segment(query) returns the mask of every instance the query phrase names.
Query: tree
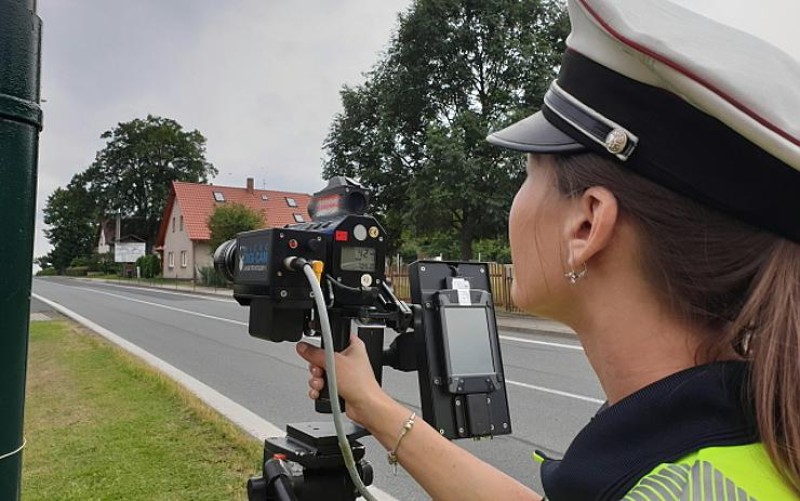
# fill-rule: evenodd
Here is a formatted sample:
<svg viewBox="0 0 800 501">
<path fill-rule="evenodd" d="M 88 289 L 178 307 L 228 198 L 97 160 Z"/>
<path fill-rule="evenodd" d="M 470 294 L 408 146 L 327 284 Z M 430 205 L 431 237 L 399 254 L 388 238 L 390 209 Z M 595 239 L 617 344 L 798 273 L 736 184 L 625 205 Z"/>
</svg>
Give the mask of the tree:
<svg viewBox="0 0 800 501">
<path fill-rule="evenodd" d="M 525 174 L 522 157 L 489 146 L 484 139 L 488 133 L 535 111 L 555 74 L 569 29 L 566 12 L 559 0 L 416 0 L 409 11 L 399 17 L 399 26 L 384 57 L 371 69 L 363 86 L 344 87 L 341 94 L 343 109 L 334 119 L 324 145 L 327 153 L 323 176 L 344 175 L 356 177 L 373 191 L 374 207 L 391 234 L 399 235 L 404 225 L 410 225 L 418 235 L 451 230 L 458 232 L 462 259 L 472 258 L 472 242 L 479 238 L 495 238 L 506 233 L 506 216 L 513 194 Z"/>
<path fill-rule="evenodd" d="M 232 238 L 240 232 L 263 228 L 265 225 L 265 220 L 263 214 L 257 212 L 243 205 L 235 204 L 217 206 L 213 213 L 209 216 L 208 225 L 211 233 L 211 237 L 209 242 L 212 252 L 222 243 Z"/>
<path fill-rule="evenodd" d="M 150 250 L 155 240 L 172 181 L 206 182 L 208 177 L 217 173 L 213 165 L 205 160 L 205 137 L 197 130 L 186 132 L 179 123 L 171 119 L 148 115 L 146 119 L 135 119 L 129 122 L 119 123 L 116 128 L 103 133 L 100 137 L 107 140 L 106 146 L 97 153 L 94 163 L 80 175 L 88 190 L 96 200 L 101 214 L 115 214 L 119 211 L 124 218 L 140 222 L 143 235 Z"/>
<path fill-rule="evenodd" d="M 50 226 L 43 231 L 53 247 L 49 254 L 40 258 L 40 264 L 46 263 L 55 268 L 62 274 L 74 259 L 91 255 L 94 246 L 98 228 L 96 222 L 96 204 L 81 182 L 79 176 L 75 176 L 66 188 L 58 188 L 48 197 L 44 212 L 44 223 Z"/>
</svg>

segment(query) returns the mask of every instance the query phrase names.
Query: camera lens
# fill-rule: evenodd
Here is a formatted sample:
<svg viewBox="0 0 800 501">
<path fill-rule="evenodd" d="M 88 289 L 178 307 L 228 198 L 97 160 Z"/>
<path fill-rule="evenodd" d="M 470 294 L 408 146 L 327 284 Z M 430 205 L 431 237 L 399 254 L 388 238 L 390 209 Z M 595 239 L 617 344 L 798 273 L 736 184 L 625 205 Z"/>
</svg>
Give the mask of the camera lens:
<svg viewBox="0 0 800 501">
<path fill-rule="evenodd" d="M 233 274 L 236 260 L 236 255 L 238 247 L 236 239 L 232 239 L 223 243 L 215 250 L 213 259 L 215 270 L 229 282 L 233 282 L 234 278 Z"/>
<path fill-rule="evenodd" d="M 363 214 L 367 207 L 367 200 L 365 194 L 359 191 L 353 191 L 345 196 L 344 203 L 347 213 L 354 214 Z"/>
</svg>

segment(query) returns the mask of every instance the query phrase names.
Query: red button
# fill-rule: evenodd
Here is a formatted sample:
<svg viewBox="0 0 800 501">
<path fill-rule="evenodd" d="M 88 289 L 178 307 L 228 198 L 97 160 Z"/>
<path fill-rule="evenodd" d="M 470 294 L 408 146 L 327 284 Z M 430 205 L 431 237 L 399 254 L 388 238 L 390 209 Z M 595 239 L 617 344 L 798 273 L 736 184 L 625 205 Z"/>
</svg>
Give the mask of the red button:
<svg viewBox="0 0 800 501">
<path fill-rule="evenodd" d="M 288 243 L 289 248 L 292 249 L 296 249 L 298 246 L 298 241 L 295 239 L 290 239 Z"/>
<path fill-rule="evenodd" d="M 273 459 L 281 461 L 285 461 L 287 458 L 288 457 L 284 454 L 280 453 L 276 453 L 273 455 Z"/>
<path fill-rule="evenodd" d="M 348 241 L 348 231 L 338 230 L 336 231 L 335 232 L 335 241 L 345 242 Z"/>
</svg>

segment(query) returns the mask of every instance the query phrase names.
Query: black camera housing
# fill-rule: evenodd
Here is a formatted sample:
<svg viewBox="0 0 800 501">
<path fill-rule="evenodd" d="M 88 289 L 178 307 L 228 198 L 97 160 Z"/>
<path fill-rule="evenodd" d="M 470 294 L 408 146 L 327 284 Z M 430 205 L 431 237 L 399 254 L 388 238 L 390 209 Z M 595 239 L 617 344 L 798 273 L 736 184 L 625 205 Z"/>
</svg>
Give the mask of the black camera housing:
<svg viewBox="0 0 800 501">
<path fill-rule="evenodd" d="M 412 305 L 399 301 L 385 280 L 386 238 L 384 230 L 375 218 L 362 213 L 368 202 L 368 192 L 348 178 L 334 178 L 325 189 L 315 194 L 309 209 L 314 221 L 280 228 L 244 232 L 217 248 L 214 258 L 216 267 L 233 285 L 235 300 L 250 308 L 249 333 L 255 337 L 275 342 L 299 341 L 304 333 L 311 335 L 318 330 L 315 299 L 306 277 L 288 263 L 293 258 L 324 262 L 325 267 L 320 283 L 330 321 L 334 348 L 338 351 L 346 347 L 353 331 L 365 342 L 376 378 L 380 383 L 384 364 L 402 371 L 418 371 L 423 418 L 449 439 L 492 436 L 512 433 L 488 268 L 485 263 L 419 261 L 409 266 Z M 383 349 L 386 326 L 399 332 L 388 350 Z M 325 395 L 314 403 L 318 412 L 330 412 L 330 401 Z"/>
<path fill-rule="evenodd" d="M 309 211 L 314 218 L 314 222 L 293 224 L 285 227 L 244 232 L 221 245 L 214 253 L 215 268 L 229 281 L 233 283 L 234 298 L 243 306 L 250 306 L 249 332 L 252 336 L 274 342 L 288 341 L 297 342 L 307 330 L 314 302 L 312 291 L 304 275 L 287 268 L 286 259 L 297 256 L 310 261 L 322 261 L 325 266 L 324 273 L 334 279 L 338 286 L 358 290 L 381 286 L 385 279 L 384 266 L 386 255 L 385 231 L 373 216 L 350 212 L 365 209 L 370 193 L 348 178 L 333 178 L 327 187 L 314 195 Z"/>
<path fill-rule="evenodd" d="M 434 261 L 417 261 L 409 266 L 409 274 L 412 302 L 421 307 L 421 327 L 415 330 L 415 344 L 418 363 L 419 386 L 424 418 L 444 436 L 452 439 L 504 435 L 512 432 L 502 359 L 491 292 L 488 264 Z"/>
</svg>

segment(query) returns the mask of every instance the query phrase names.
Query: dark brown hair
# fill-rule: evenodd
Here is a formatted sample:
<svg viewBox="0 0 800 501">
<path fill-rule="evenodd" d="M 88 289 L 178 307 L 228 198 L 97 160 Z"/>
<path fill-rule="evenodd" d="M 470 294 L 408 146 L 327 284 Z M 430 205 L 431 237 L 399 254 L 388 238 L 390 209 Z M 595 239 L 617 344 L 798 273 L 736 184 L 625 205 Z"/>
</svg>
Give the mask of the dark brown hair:
<svg viewBox="0 0 800 501">
<path fill-rule="evenodd" d="M 773 462 L 795 491 L 800 495 L 800 245 L 736 220 L 627 171 L 617 163 L 591 153 L 556 157 L 556 182 L 560 193 L 574 197 L 592 186 L 604 186 L 617 197 L 621 216 L 628 218 L 637 228 L 641 247 L 640 262 L 645 275 L 655 290 L 675 313 L 720 333 L 717 338 L 707 340 L 703 359 L 713 360 L 732 348 L 752 362 L 751 384 L 760 436 Z"/>
</svg>

